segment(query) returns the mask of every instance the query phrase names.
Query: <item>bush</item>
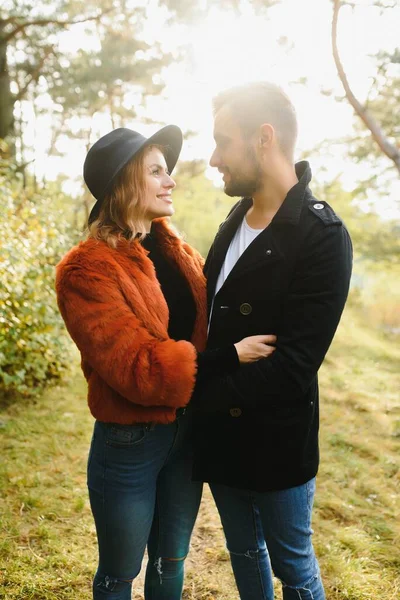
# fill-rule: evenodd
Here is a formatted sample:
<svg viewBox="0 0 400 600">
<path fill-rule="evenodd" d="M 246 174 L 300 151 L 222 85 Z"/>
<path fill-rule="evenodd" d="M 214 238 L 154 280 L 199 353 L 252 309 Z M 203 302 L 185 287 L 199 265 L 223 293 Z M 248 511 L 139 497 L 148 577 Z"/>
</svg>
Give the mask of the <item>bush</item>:
<svg viewBox="0 0 400 600">
<path fill-rule="evenodd" d="M 46 385 L 58 379 L 68 367 L 71 345 L 57 308 L 54 286 L 54 267 L 68 248 L 73 244 L 76 238 L 71 226 L 62 219 L 55 222 L 56 206 L 67 200 L 60 191 L 43 191 L 39 194 L 23 190 L 16 178 L 9 180 L 3 172 L 0 178 L 0 396 L 19 394 L 27 396 L 35 395 Z"/>
</svg>

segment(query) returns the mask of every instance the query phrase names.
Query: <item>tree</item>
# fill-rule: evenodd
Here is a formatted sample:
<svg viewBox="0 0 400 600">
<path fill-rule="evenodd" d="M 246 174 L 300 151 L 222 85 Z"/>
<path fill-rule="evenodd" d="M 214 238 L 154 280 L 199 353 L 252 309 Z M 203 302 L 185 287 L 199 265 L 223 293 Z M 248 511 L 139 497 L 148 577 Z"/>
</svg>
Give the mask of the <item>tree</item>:
<svg viewBox="0 0 400 600">
<path fill-rule="evenodd" d="M 108 107 L 112 115 L 123 115 L 122 107 L 126 86 L 133 83 L 137 86 L 145 84 L 147 93 L 158 93 L 162 86 L 153 82 L 152 78 L 171 58 L 162 54 L 159 46 L 150 48 L 137 36 L 147 15 L 142 3 L 133 0 L 39 0 L 4 0 L 0 12 L 0 139 L 13 134 L 15 104 L 25 99 L 32 100 L 38 92 L 37 88 L 40 80 L 44 89 L 63 101 L 63 108 L 67 99 L 69 108 L 82 112 L 90 102 L 90 111 L 95 107 Z M 65 30 L 85 22 L 99 38 L 101 48 L 97 51 L 87 51 L 83 49 L 72 59 L 60 50 L 59 34 Z M 187 22 L 206 14 L 211 2 L 200 5 L 194 0 L 183 3 L 172 0 L 166 0 L 160 4 L 169 10 L 170 18 Z M 223 0 L 222 5 L 240 11 L 240 0 Z M 254 7 L 271 6 L 276 0 L 263 1 L 253 0 Z"/>
<path fill-rule="evenodd" d="M 400 104 L 400 75 L 398 67 L 400 63 L 400 48 L 391 55 L 383 52 L 378 56 L 379 67 L 371 91 L 375 97 L 363 105 L 356 97 L 347 78 L 339 53 L 337 42 L 337 35 L 339 12 L 342 5 L 347 3 L 340 0 L 333 0 L 332 37 L 332 51 L 338 74 L 345 92 L 345 96 L 368 131 L 374 143 L 373 147 L 368 143 L 368 151 L 374 154 L 378 150 L 390 159 L 400 175 L 400 144 L 399 140 L 400 128 L 397 116 Z M 377 1 L 373 4 L 383 9 L 394 7 L 396 3 Z M 358 145 L 359 157 L 365 157 L 367 152 Z"/>
<path fill-rule="evenodd" d="M 50 64 L 58 59 L 57 52 L 56 33 L 74 24 L 99 19 L 104 15 L 89 0 L 84 11 L 78 10 L 86 5 L 79 7 L 79 2 L 66 2 L 62 0 L 55 0 L 52 7 L 53 11 L 49 14 L 50 3 L 44 0 L 35 6 L 28 1 L 22 0 L 14 2 L 6 1 L 0 13 L 0 138 L 4 138 L 12 132 L 14 106 L 16 102 L 25 98 L 33 84 L 37 82 L 42 73 L 46 73 Z"/>
<path fill-rule="evenodd" d="M 177 18 L 187 23 L 191 21 L 200 21 L 216 3 L 212 0 L 206 0 L 200 3 L 195 0 L 190 0 L 182 3 L 181 0 L 164 0 L 163 3 L 169 10 L 174 18 Z M 251 0 L 251 4 L 255 11 L 264 11 L 279 3 L 280 0 Z M 240 16 L 242 5 L 242 0 L 220 0 L 218 3 L 218 7 L 235 10 Z"/>
<path fill-rule="evenodd" d="M 162 87 L 161 83 L 154 83 L 153 78 L 171 58 L 163 53 L 158 45 L 150 47 L 138 38 L 145 16 L 145 9 L 132 0 L 40 0 L 34 4 L 27 0 L 12 1 L 6 0 L 0 11 L 0 139 L 18 133 L 14 128 L 15 104 L 25 100 L 32 102 L 42 93 L 48 93 L 59 108 L 55 121 L 52 147 L 53 151 L 57 137 L 68 129 L 66 121 L 71 115 L 90 118 L 97 110 L 107 110 L 115 122 L 118 116 L 122 121 L 127 110 L 124 106 L 124 98 L 129 89 L 141 90 L 145 94 L 158 93 Z M 81 49 L 75 54 L 61 50 L 59 33 L 83 23 L 87 25 L 87 36 L 91 33 L 97 42 L 95 50 Z M 129 115 L 134 116 L 131 108 Z"/>
</svg>

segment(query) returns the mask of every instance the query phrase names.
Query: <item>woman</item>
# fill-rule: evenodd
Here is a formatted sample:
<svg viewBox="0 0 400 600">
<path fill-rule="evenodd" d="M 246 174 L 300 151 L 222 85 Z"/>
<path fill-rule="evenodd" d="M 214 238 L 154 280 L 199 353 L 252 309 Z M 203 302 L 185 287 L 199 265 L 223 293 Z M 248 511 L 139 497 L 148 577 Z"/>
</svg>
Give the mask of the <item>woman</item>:
<svg viewBox="0 0 400 600">
<path fill-rule="evenodd" d="M 149 558 L 145 583 L 145 600 L 179 600 L 182 591 L 184 563 L 202 492 L 201 483 L 191 482 L 190 409 L 185 411 L 194 389 L 197 367 L 204 376 L 236 370 L 239 364 L 267 356 L 273 351 L 273 336 L 257 336 L 243 340 L 236 345 L 212 352 L 204 352 L 206 340 L 206 295 L 201 256 L 177 236 L 164 218 L 174 214 L 171 193 L 175 184 L 170 175 L 181 151 L 182 137 L 180 129 L 172 125 L 164 128 L 148 139 L 134 131 L 122 127 L 100 138 L 89 151 L 84 166 L 85 182 L 97 201 L 90 215 L 88 239 L 72 249 L 58 265 L 56 283 L 59 307 L 69 332 L 82 354 L 82 368 L 88 383 L 88 404 L 96 420 L 88 462 L 88 482 L 90 501 L 98 537 L 99 563 L 93 584 L 93 599 L 127 600 L 131 598 L 132 582 L 139 573 L 146 546 Z"/>
</svg>

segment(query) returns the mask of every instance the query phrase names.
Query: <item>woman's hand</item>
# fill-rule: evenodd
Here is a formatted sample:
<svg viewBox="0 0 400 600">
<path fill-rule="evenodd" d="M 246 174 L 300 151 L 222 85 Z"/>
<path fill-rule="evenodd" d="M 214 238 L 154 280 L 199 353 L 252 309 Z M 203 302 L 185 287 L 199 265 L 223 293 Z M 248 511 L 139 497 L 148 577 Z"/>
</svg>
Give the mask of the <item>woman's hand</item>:
<svg viewBox="0 0 400 600">
<path fill-rule="evenodd" d="M 259 360 L 259 359 L 269 357 L 275 351 L 275 347 L 271 345 L 275 343 L 277 339 L 275 335 L 257 335 L 253 336 L 250 336 L 243 339 L 234 345 L 238 354 L 240 363 L 250 363 Z"/>
</svg>

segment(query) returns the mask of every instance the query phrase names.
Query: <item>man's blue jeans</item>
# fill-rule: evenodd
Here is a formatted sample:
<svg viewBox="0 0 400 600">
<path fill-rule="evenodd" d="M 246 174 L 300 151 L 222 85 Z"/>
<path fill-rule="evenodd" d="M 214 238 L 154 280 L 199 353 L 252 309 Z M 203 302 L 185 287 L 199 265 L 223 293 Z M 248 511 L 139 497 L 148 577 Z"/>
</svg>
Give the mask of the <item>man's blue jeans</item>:
<svg viewBox="0 0 400 600">
<path fill-rule="evenodd" d="M 261 493 L 252 492 L 215 484 L 210 485 L 222 522 L 235 578 L 241 600 L 274 600 L 272 571 L 282 583 L 284 600 L 324 600 L 325 596 L 311 539 L 311 517 L 315 486 L 315 478 L 303 485 L 280 491 Z"/>
<path fill-rule="evenodd" d="M 149 558 L 145 582 L 145 600 L 180 600 L 183 586 L 184 561 L 189 549 L 190 538 L 201 500 L 202 484 L 191 482 L 192 460 L 190 442 L 190 417 L 187 413 L 168 425 L 119 425 L 96 422 L 88 462 L 88 482 L 90 501 L 97 532 L 99 551 L 99 565 L 93 584 L 93 599 L 98 600 L 131 600 L 132 582 L 139 574 L 146 546 Z"/>
</svg>

